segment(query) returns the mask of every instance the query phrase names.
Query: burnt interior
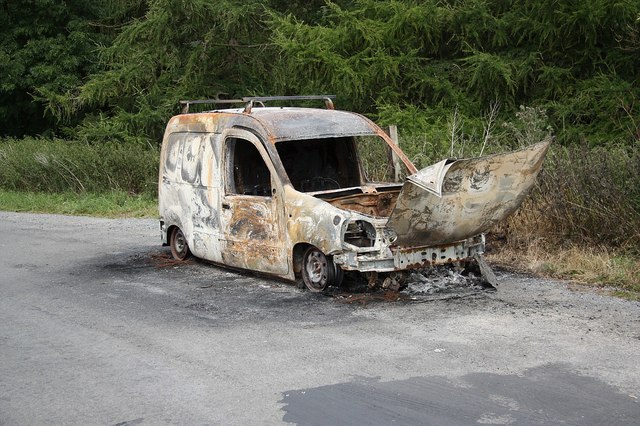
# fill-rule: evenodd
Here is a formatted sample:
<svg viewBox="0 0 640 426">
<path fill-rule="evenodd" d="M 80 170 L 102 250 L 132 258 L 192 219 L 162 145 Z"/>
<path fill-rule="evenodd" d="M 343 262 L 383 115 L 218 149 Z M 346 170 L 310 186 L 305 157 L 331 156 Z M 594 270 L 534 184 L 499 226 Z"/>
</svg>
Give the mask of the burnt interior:
<svg viewBox="0 0 640 426">
<path fill-rule="evenodd" d="M 354 194 L 325 200 L 336 207 L 346 210 L 354 211 L 371 216 L 380 217 L 389 217 L 393 210 L 397 201 L 400 192 L 401 186 L 395 184 L 393 188 L 389 188 L 385 191 L 362 192 L 359 194 Z"/>
<path fill-rule="evenodd" d="M 296 190 L 303 192 L 317 192 L 314 196 L 325 200 L 336 207 L 378 217 L 389 217 L 395 205 L 402 186 L 396 183 L 364 183 L 358 158 L 356 143 L 354 137 L 333 137 L 279 142 L 275 145 L 289 179 Z"/>
<path fill-rule="evenodd" d="M 310 192 L 333 190 L 343 188 L 356 187 L 361 185 L 360 169 L 352 137 L 326 138 L 289 141 L 280 142 L 275 145 L 280 158 L 291 183 L 297 191 Z"/>
<path fill-rule="evenodd" d="M 348 224 L 344 237 L 345 242 L 360 247 L 370 247 L 374 246 L 376 237 L 376 232 L 372 225 L 369 222 L 357 220 Z"/>
<path fill-rule="evenodd" d="M 266 196 L 271 196 L 271 176 L 268 168 L 255 145 L 249 141 L 237 138 L 233 138 L 226 141 L 231 151 L 233 180 L 229 183 L 233 183 L 228 189 L 229 193 L 245 195 Z"/>
</svg>

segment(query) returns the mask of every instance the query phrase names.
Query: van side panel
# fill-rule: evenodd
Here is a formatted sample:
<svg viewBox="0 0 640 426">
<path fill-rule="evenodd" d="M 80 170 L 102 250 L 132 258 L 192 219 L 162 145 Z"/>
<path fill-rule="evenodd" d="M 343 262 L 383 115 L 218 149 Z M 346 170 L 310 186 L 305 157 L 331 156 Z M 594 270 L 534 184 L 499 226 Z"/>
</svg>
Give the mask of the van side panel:
<svg viewBox="0 0 640 426">
<path fill-rule="evenodd" d="M 161 150 L 159 174 L 158 197 L 160 221 L 163 225 L 162 232 L 163 243 L 167 244 L 170 237 L 166 232 L 173 226 L 177 226 L 183 229 L 182 216 L 180 207 L 178 186 L 179 182 L 178 176 L 180 172 L 182 153 L 182 138 L 180 134 L 175 133 L 171 133 L 167 131 L 163 140 L 163 144 Z"/>
<path fill-rule="evenodd" d="M 187 234 L 189 245 L 194 255 L 198 257 L 214 261 L 220 260 L 216 255 L 219 251 L 218 246 L 219 232 L 218 207 L 218 187 L 215 183 L 215 179 L 210 179 L 215 175 L 216 165 L 212 164 L 214 159 L 212 143 L 215 135 L 211 133 L 187 133 L 184 140 L 181 174 L 182 181 L 180 199 L 183 217 L 186 222 L 190 222 L 190 229 Z"/>
<path fill-rule="evenodd" d="M 219 157 L 219 143 L 216 148 L 216 134 L 205 132 L 173 132 L 166 135 L 161 156 L 161 171 L 159 187 L 159 203 L 160 215 L 166 230 L 174 225 L 180 227 L 185 235 L 192 253 L 198 257 L 217 262 L 221 261 L 219 242 L 219 221 L 218 214 L 220 183 L 219 162 L 215 159 Z"/>
</svg>

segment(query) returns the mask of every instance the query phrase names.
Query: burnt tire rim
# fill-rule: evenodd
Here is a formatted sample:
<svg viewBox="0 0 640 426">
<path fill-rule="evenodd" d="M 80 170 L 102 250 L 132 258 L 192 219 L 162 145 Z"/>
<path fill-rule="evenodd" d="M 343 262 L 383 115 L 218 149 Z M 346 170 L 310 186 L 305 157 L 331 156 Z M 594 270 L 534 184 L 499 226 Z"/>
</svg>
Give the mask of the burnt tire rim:
<svg viewBox="0 0 640 426">
<path fill-rule="evenodd" d="M 173 232 L 171 244 L 172 253 L 176 259 L 183 260 L 188 256 L 189 252 L 188 244 L 184 235 L 179 228 Z"/>
<path fill-rule="evenodd" d="M 327 287 L 331 280 L 332 270 L 333 266 L 323 253 L 316 248 L 309 249 L 305 255 L 303 267 L 303 274 L 304 282 L 311 291 L 321 292 Z"/>
</svg>

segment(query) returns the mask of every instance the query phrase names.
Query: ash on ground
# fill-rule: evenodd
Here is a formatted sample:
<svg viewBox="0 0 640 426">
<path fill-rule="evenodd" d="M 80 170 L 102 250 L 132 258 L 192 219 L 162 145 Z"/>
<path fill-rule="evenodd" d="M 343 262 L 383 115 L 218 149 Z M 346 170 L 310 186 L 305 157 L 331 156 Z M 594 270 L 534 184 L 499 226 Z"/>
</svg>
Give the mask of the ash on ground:
<svg viewBox="0 0 640 426">
<path fill-rule="evenodd" d="M 472 294 L 489 290 L 496 290 L 484 278 L 472 272 L 462 271 L 454 268 L 442 267 L 433 267 L 435 268 L 424 269 L 411 272 L 407 278 L 405 286 L 400 292 L 412 296 L 423 295 L 427 296 L 432 295 L 457 295 Z"/>
</svg>

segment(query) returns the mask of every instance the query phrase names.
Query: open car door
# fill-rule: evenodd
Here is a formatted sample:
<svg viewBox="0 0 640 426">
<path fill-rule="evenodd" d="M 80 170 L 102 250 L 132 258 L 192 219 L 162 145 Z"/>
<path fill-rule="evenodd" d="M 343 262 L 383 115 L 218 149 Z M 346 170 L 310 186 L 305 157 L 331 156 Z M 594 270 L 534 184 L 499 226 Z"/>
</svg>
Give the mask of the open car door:
<svg viewBox="0 0 640 426">
<path fill-rule="evenodd" d="M 400 246 L 431 246 L 450 243 L 466 239 L 480 234 L 507 217 L 517 209 L 530 191 L 541 168 L 542 163 L 551 141 L 547 140 L 518 151 L 469 159 L 453 160 L 445 160 L 421 170 L 407 178 L 387 224 L 397 235 L 396 244 Z"/>
</svg>

